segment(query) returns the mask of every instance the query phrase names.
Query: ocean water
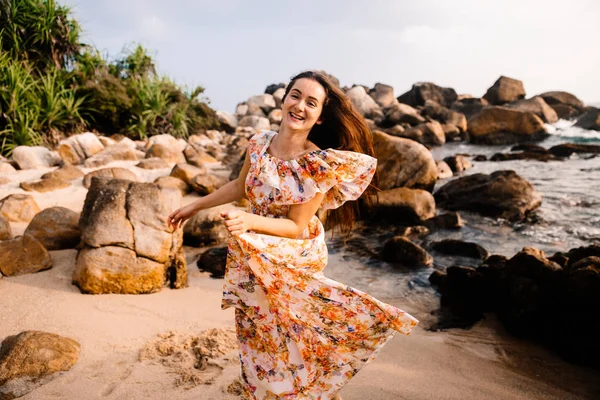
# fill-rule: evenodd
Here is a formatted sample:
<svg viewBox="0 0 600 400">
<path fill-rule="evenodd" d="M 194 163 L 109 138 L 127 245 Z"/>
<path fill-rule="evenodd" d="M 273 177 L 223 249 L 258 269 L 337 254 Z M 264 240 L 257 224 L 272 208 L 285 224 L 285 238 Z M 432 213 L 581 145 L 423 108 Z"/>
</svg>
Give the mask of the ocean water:
<svg viewBox="0 0 600 400">
<path fill-rule="evenodd" d="M 473 167 L 458 176 L 480 173 L 488 174 L 500 170 L 513 170 L 529 181 L 542 196 L 542 205 L 525 222 L 513 223 L 499 219 L 484 217 L 474 213 L 459 211 L 466 223 L 462 229 L 456 231 L 444 230 L 435 232 L 416 242 L 426 247 L 433 241 L 456 239 L 478 243 L 493 254 L 500 254 L 510 257 L 526 246 L 535 247 L 544 251 L 549 255 L 576 247 L 600 243 L 600 156 L 582 155 L 573 154 L 568 160 L 544 162 L 529 160 L 472 162 Z M 385 240 L 394 234 L 381 229 L 373 232 L 361 232 L 355 241 L 367 249 L 356 252 L 351 245 L 342 246 L 338 241 L 330 241 L 330 262 L 326 271 L 334 279 L 339 279 L 381 298 L 394 299 L 393 303 L 407 304 L 424 313 L 436 308 L 436 293 L 427 280 L 433 268 L 418 268 L 410 270 L 378 260 L 374 255 L 380 251 Z M 546 148 L 563 143 L 583 143 L 600 145 L 600 132 L 581 129 L 573 126 L 573 122 L 562 120 L 547 126 L 550 136 L 537 144 Z M 432 150 L 435 159 L 439 160 L 455 154 L 483 155 L 490 156 L 498 152 L 509 152 L 512 146 L 485 146 L 462 143 L 450 143 Z M 462 257 L 452 257 L 430 252 L 434 257 L 434 268 L 442 270 L 452 265 L 478 266 L 479 260 Z M 455 177 L 437 182 L 435 190 L 447 183 Z M 438 207 L 438 213 L 445 212 Z"/>
</svg>

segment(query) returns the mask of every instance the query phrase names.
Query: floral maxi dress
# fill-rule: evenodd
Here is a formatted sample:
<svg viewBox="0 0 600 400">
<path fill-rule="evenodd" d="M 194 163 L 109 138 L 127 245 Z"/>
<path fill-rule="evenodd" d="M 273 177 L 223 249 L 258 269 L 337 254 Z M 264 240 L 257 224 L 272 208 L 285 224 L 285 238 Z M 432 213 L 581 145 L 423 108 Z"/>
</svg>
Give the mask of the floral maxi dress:
<svg viewBox="0 0 600 400">
<path fill-rule="evenodd" d="M 247 396 L 254 399 L 331 399 L 361 368 L 374 359 L 381 348 L 397 331 L 408 335 L 418 322 L 414 317 L 365 293 L 325 277 L 322 272 L 327 263 L 327 251 L 323 227 L 317 216 L 313 216 L 301 237 L 292 239 L 249 232 L 229 238 L 222 308 L 234 307 L 244 390 Z M 356 200 L 368 186 L 375 172 L 376 159 L 360 153 L 330 149 L 313 151 L 297 159 L 285 161 L 272 156 L 266 151 L 276 132 L 263 132 L 251 137 L 247 154 L 252 162 L 244 185 L 249 202 L 249 212 L 269 217 L 286 218 L 291 205 L 307 202 L 318 192 L 326 193 L 321 208 L 333 210 L 349 200 Z"/>
</svg>

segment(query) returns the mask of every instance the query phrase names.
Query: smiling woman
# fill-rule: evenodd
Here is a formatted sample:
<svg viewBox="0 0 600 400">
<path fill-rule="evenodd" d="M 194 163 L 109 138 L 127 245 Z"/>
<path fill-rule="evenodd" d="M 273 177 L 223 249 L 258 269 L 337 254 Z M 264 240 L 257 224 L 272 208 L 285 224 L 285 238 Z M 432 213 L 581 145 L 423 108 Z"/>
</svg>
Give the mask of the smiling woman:
<svg viewBox="0 0 600 400">
<path fill-rule="evenodd" d="M 234 307 L 244 392 L 252 399 L 332 399 L 359 370 L 375 358 L 381 348 L 397 331 L 408 335 L 418 321 L 403 311 L 380 301 L 365 293 L 325 277 L 322 272 L 327 263 L 327 249 L 324 237 L 325 230 L 316 214 L 318 209 L 347 212 L 327 220 L 341 223 L 347 231 L 351 228 L 355 210 L 350 202 L 373 190 L 371 184 L 376 168 L 370 133 L 349 99 L 322 74 L 309 71 L 292 78 L 283 99 L 280 133 L 262 132 L 251 138 L 245 161 L 238 178 L 215 192 L 171 214 L 169 223 L 176 227 L 199 210 L 232 201 L 246 196 L 250 202 L 248 212 L 233 211 L 222 215 L 230 234 L 222 304 L 222 308 Z"/>
</svg>

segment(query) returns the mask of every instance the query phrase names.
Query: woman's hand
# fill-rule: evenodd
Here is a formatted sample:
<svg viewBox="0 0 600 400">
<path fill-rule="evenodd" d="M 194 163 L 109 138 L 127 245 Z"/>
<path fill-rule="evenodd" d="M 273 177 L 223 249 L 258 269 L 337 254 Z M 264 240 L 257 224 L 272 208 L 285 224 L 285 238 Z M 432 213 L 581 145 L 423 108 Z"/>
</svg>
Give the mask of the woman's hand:
<svg viewBox="0 0 600 400">
<path fill-rule="evenodd" d="M 193 204 L 189 204 L 183 207 L 176 210 L 168 216 L 167 221 L 168 225 L 174 229 L 178 229 L 183 225 L 185 221 L 197 213 L 198 210 L 195 208 Z"/>
<path fill-rule="evenodd" d="M 244 233 L 252 229 L 252 221 L 253 215 L 246 212 L 238 210 L 232 210 L 232 211 L 220 213 L 221 217 L 225 219 L 224 222 L 229 232 L 233 235 L 239 235 Z"/>
</svg>

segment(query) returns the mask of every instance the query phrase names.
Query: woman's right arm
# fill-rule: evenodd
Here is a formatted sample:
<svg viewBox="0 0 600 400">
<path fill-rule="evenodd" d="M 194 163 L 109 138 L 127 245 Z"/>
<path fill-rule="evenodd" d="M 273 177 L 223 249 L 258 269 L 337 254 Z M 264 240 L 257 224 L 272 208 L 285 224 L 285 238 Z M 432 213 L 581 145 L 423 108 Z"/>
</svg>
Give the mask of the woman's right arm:
<svg viewBox="0 0 600 400">
<path fill-rule="evenodd" d="M 245 196 L 245 180 L 250 167 L 250 161 L 247 153 L 239 177 L 229 182 L 214 192 L 207 195 L 175 211 L 169 215 L 167 221 L 168 225 L 175 229 L 181 227 L 185 221 L 201 210 L 217 206 L 241 199 Z"/>
</svg>

